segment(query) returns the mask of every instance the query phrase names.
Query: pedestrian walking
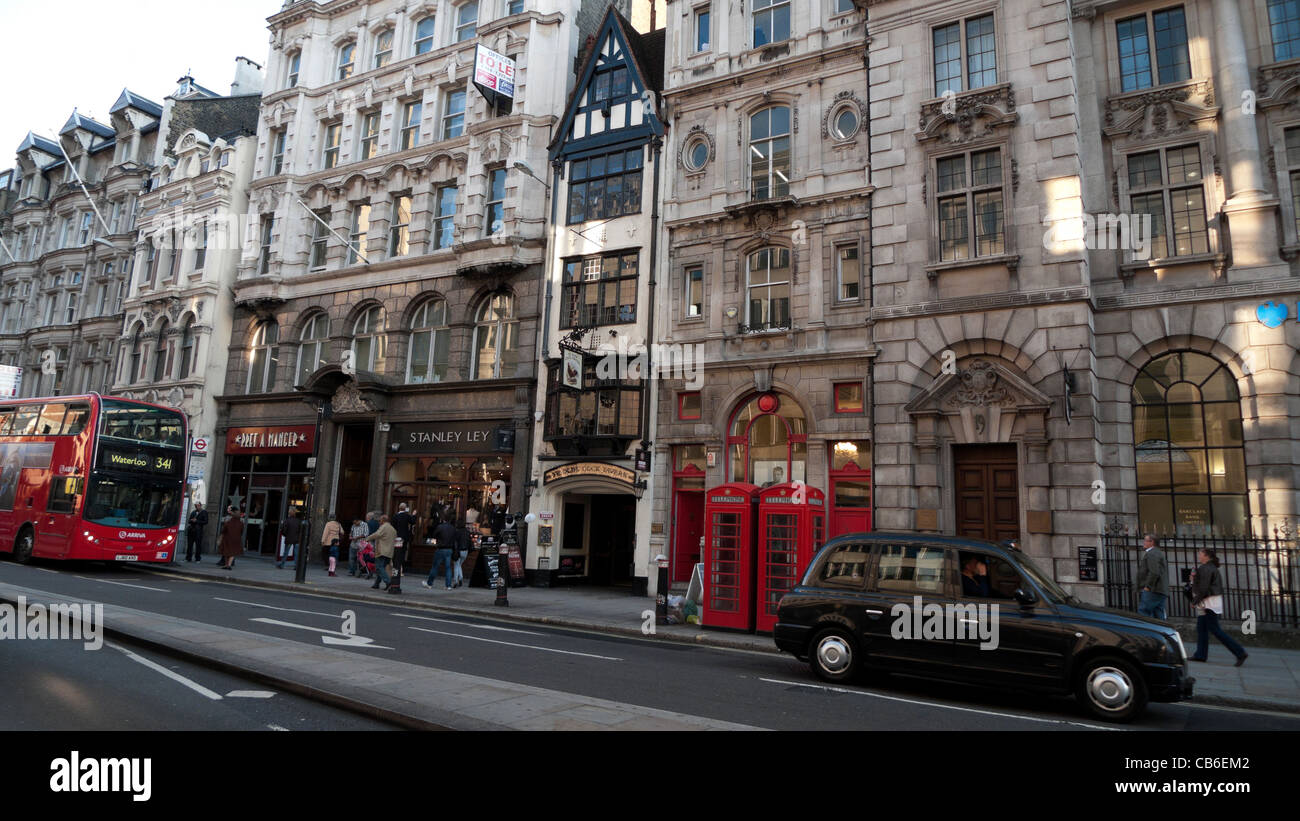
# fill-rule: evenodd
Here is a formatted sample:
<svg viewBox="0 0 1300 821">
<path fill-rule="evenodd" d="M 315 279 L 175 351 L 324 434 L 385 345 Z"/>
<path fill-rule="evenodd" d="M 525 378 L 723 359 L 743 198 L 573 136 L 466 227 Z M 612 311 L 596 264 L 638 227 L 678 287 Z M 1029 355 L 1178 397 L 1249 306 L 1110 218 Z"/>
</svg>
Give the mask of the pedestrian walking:
<svg viewBox="0 0 1300 821">
<path fill-rule="evenodd" d="M 380 526 L 379 515 L 376 511 L 371 511 L 366 513 L 366 524 L 369 535 L 373 536 Z"/>
<path fill-rule="evenodd" d="M 1198 610 L 1197 625 L 1198 640 L 1196 650 L 1190 660 L 1204 662 L 1208 660 L 1209 635 L 1213 634 L 1237 659 L 1235 666 L 1241 666 L 1248 657 L 1247 651 L 1225 631 L 1218 621 L 1224 610 L 1223 599 L 1225 588 L 1216 550 L 1206 547 L 1198 552 L 1199 565 L 1192 573 L 1192 606 Z"/>
<path fill-rule="evenodd" d="M 1168 597 L 1167 560 L 1160 548 L 1157 538 L 1151 534 L 1146 534 L 1144 541 L 1144 552 L 1139 561 L 1138 579 L 1141 589 L 1138 612 L 1143 615 L 1162 620 L 1166 619 L 1166 606 Z"/>
<path fill-rule="evenodd" d="M 349 534 L 349 576 L 357 576 L 359 568 L 358 559 L 361 550 L 369 535 L 369 529 L 361 519 L 354 519 Z M 368 578 L 368 574 L 363 572 L 360 574 Z"/>
<path fill-rule="evenodd" d="M 242 555 L 243 550 L 242 546 L 243 526 L 242 516 L 238 510 L 232 506 L 227 509 L 228 517 L 222 527 L 219 546 L 222 558 L 222 562 L 218 565 L 223 569 L 232 571 L 235 558 Z"/>
<path fill-rule="evenodd" d="M 321 543 L 323 549 L 328 555 L 329 568 L 328 575 L 332 577 L 336 576 L 336 568 L 339 555 L 340 544 L 343 536 L 343 528 L 336 518 L 335 514 L 331 513 L 323 530 Z"/>
<path fill-rule="evenodd" d="M 392 520 L 393 526 L 397 533 L 394 552 L 394 563 L 400 591 L 400 581 L 404 571 L 405 560 L 409 551 L 413 549 L 416 520 L 409 510 L 409 505 L 404 502 L 399 505 L 399 510 Z"/>
<path fill-rule="evenodd" d="M 457 535 L 456 546 L 452 557 L 455 564 L 453 588 L 462 587 L 464 578 L 462 565 L 473 546 L 473 538 L 466 521 L 463 519 L 458 522 L 456 533 Z"/>
<path fill-rule="evenodd" d="M 376 569 L 377 577 L 371 589 L 378 589 L 381 582 L 385 585 L 385 590 L 391 589 L 393 582 L 387 571 L 392 562 L 397 535 L 396 531 L 389 522 L 387 515 L 380 515 L 379 520 L 379 525 L 373 536 L 376 553 Z"/>
<path fill-rule="evenodd" d="M 203 532 L 208 522 L 208 513 L 204 508 L 202 502 L 197 501 L 187 520 L 187 546 L 186 561 L 200 562 Z"/>
<path fill-rule="evenodd" d="M 281 538 L 276 567 L 283 568 L 285 560 L 294 561 L 303 530 L 301 521 L 298 517 L 297 508 L 291 507 L 286 518 L 280 527 L 279 534 Z"/>
<path fill-rule="evenodd" d="M 449 521 L 444 521 L 435 529 L 435 538 L 437 545 L 433 562 L 433 566 L 427 579 L 423 583 L 424 587 L 431 588 L 440 567 L 445 567 L 445 586 L 448 590 L 452 589 L 453 572 L 453 552 L 457 543 L 457 528 Z"/>
</svg>

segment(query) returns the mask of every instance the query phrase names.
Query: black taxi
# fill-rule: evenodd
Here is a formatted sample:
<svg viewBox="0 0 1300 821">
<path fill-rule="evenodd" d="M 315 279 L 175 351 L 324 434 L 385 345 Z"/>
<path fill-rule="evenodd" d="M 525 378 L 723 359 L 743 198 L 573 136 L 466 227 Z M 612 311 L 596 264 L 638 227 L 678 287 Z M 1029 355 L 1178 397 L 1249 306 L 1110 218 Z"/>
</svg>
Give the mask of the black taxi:
<svg viewBox="0 0 1300 821">
<path fill-rule="evenodd" d="M 1012 544 L 924 534 L 878 532 L 837 537 L 818 552 L 800 582 L 780 602 L 774 636 L 778 648 L 808 662 L 814 673 L 827 682 L 846 682 L 863 668 L 1005 688 L 1072 694 L 1094 715 L 1105 720 L 1128 721 L 1143 712 L 1148 701 L 1174 701 L 1191 696 L 1194 680 L 1188 676 L 1186 651 L 1177 630 L 1162 621 L 1086 604 L 1063 590 Z"/>
</svg>

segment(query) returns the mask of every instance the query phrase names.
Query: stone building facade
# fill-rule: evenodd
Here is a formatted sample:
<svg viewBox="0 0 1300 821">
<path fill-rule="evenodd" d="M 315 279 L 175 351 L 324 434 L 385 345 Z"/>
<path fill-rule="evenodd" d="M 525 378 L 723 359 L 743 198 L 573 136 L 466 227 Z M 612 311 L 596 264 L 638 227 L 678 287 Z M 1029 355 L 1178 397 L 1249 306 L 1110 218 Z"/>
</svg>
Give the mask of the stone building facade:
<svg viewBox="0 0 1300 821">
<path fill-rule="evenodd" d="M 217 95 L 185 77 L 162 106 L 159 136 L 149 161 L 150 174 L 146 191 L 139 196 L 133 280 L 121 309 L 117 362 L 112 381 L 112 393 L 178 408 L 186 412 L 192 438 L 206 440 L 191 458 L 191 501 L 197 497 L 210 506 L 208 487 L 211 458 L 208 445 L 215 437 L 218 424 L 216 398 L 225 383 L 233 306 L 232 291 L 242 251 L 241 237 L 254 161 L 261 82 L 260 65 L 240 57 L 230 95 Z M 215 526 L 205 534 L 215 541 Z"/>
<path fill-rule="evenodd" d="M 668 44 L 664 95 L 670 124 L 663 201 L 667 264 L 659 279 L 656 338 L 682 360 L 702 364 L 702 372 L 661 375 L 655 448 L 655 520 L 666 524 L 652 535 L 652 550 L 670 556 L 673 583 L 685 582 L 701 556 L 705 489 L 732 482 L 764 486 L 800 481 L 826 495 L 828 535 L 870 529 L 872 429 L 869 374 L 874 351 L 867 328 L 869 310 L 870 202 L 865 13 L 852 3 L 823 0 L 793 3 L 693 3 L 675 0 L 667 5 Z"/>
<path fill-rule="evenodd" d="M 12 210 L 0 217 L 0 230 L 16 259 L 0 261 L 0 364 L 23 368 L 20 396 L 36 396 L 108 391 L 113 379 L 112 365 L 121 328 L 121 309 L 133 262 L 136 202 L 150 170 L 162 107 L 125 89 L 110 109 L 110 125 L 74 112 L 54 139 L 31 131 L 18 148 L 16 176 L 21 180 Z"/>
<path fill-rule="evenodd" d="M 872 133 L 874 329 L 876 342 L 876 510 L 879 527 L 995 537 L 1016 537 L 1081 596 L 1100 602 L 1101 586 L 1080 581 L 1080 547 L 1095 546 L 1109 525 L 1184 536 L 1263 536 L 1296 512 L 1296 330 L 1284 305 L 1295 300 L 1295 220 L 1287 158 L 1293 79 L 1283 17 L 1296 3 L 1194 0 L 1180 4 L 1129 2 L 912 3 L 869 0 Z"/>
<path fill-rule="evenodd" d="M 546 196 L 514 163 L 544 169 L 552 130 L 563 108 L 570 74 L 584 36 L 577 24 L 580 0 L 508 2 L 371 2 L 288 3 L 270 19 L 272 46 L 262 107 L 245 254 L 239 267 L 228 372 L 221 400 L 225 422 L 215 454 L 223 503 L 248 510 L 247 548 L 271 552 L 275 528 L 290 507 L 309 505 L 313 523 L 333 512 L 347 520 L 409 503 L 420 517 L 420 536 L 435 516 L 524 511 L 531 439 L 540 291 L 545 269 Z M 479 43 L 515 61 L 515 93 L 511 104 L 492 107 L 471 82 Z M 421 568 L 432 556 L 421 538 L 411 559 Z"/>
</svg>

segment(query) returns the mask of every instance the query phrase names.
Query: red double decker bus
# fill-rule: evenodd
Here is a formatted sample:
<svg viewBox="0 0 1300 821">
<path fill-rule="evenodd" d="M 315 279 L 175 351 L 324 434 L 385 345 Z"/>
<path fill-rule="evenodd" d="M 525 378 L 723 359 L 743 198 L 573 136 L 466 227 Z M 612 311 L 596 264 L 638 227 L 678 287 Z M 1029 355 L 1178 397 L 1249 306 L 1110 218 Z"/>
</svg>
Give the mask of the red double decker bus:
<svg viewBox="0 0 1300 821">
<path fill-rule="evenodd" d="M 0 401 L 0 552 L 11 553 L 18 562 L 40 558 L 144 562 L 169 562 L 175 552 L 185 491 L 187 430 L 185 416 L 177 410 L 137 401 L 90 395 Z"/>
</svg>

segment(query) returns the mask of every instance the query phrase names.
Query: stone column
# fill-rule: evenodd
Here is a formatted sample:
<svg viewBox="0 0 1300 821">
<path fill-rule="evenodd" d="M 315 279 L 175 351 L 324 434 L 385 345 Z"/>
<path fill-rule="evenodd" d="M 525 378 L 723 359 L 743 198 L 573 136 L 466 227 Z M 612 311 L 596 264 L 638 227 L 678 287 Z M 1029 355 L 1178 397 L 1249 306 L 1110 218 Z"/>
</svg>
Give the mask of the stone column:
<svg viewBox="0 0 1300 821">
<path fill-rule="evenodd" d="M 1236 0 L 1214 0 L 1215 58 L 1217 65 L 1217 96 L 1220 102 L 1223 126 L 1220 152 L 1225 155 L 1228 199 L 1222 208 L 1228 219 L 1234 270 L 1277 266 L 1277 270 L 1264 273 L 1268 277 L 1285 275 L 1288 269 L 1279 256 L 1279 240 L 1275 216 L 1278 200 L 1266 190 L 1259 136 L 1253 107 L 1243 106 L 1243 97 L 1252 87 L 1240 9 Z"/>
</svg>

